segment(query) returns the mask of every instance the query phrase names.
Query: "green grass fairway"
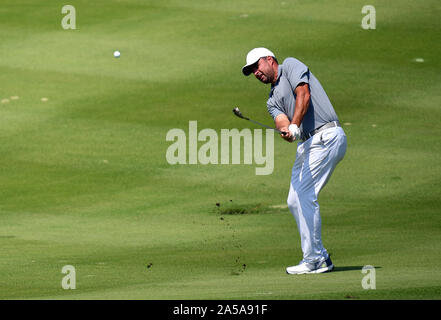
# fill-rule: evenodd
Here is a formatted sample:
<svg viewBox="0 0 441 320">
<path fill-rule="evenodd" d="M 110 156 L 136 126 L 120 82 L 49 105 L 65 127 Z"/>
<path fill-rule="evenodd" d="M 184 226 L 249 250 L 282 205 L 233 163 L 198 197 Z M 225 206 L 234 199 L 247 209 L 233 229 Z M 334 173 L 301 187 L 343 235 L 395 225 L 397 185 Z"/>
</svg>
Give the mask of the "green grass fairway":
<svg viewBox="0 0 441 320">
<path fill-rule="evenodd" d="M 1 0 L 0 19 L 0 299 L 441 299 L 441 142 L 441 5 L 439 0 L 355 1 L 171 0 L 74 0 L 67 3 L 76 8 L 76 30 L 64 30 L 61 26 L 63 1 Z M 170 129 L 179 128 L 188 133 L 189 121 L 197 121 L 198 129 L 211 128 L 220 134 L 222 129 L 259 128 L 234 116 L 230 110 L 238 105 L 246 116 L 273 126 L 265 105 L 270 88 L 240 73 L 248 50 L 261 45 L 270 48 L 281 62 L 290 55 L 302 60 L 319 79 L 335 107 L 348 138 L 348 152 L 320 197 L 323 239 L 336 267 L 335 272 L 320 275 L 286 276 L 285 268 L 302 260 L 297 224 L 285 205 L 296 147 L 274 136 L 274 172 L 269 175 L 255 175 L 256 164 L 204 164 L 170 165 L 165 155 L 172 142 L 165 139 Z M 368 3 L 376 7 L 376 30 L 361 29 L 361 8 Z M 367 265 L 375 266 L 376 289 L 363 290 L 361 269 Z M 62 289 L 63 266 L 75 266 L 76 290 Z M 115 50 L 122 52 L 119 59 L 112 57 Z"/>
</svg>

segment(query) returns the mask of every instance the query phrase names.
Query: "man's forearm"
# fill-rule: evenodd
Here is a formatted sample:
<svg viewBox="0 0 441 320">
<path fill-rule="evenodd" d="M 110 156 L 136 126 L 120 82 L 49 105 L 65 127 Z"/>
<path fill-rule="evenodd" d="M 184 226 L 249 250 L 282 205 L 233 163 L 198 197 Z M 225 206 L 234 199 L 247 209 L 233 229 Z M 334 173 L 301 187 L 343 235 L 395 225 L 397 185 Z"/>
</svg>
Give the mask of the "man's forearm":
<svg viewBox="0 0 441 320">
<path fill-rule="evenodd" d="M 279 114 L 275 119 L 275 124 L 276 128 L 280 131 L 283 129 L 288 127 L 291 123 L 288 118 L 285 114 Z"/>
<path fill-rule="evenodd" d="M 300 138 L 301 136 L 301 132 L 299 128 L 308 109 L 309 105 L 310 97 L 308 84 L 304 83 L 298 86 L 294 92 L 296 95 L 296 99 L 294 112 L 292 120 L 290 121 L 286 114 L 279 114 L 275 119 L 275 125 L 278 130 L 282 132 L 287 132 L 288 134 L 281 136 L 287 141 L 291 142 Z"/>
<path fill-rule="evenodd" d="M 305 115 L 308 109 L 309 105 L 310 98 L 309 89 L 307 85 L 305 86 L 300 88 L 300 87 L 296 88 L 296 92 L 297 94 L 294 113 L 291 123 L 291 124 L 295 124 L 299 127 L 302 122 Z"/>
</svg>

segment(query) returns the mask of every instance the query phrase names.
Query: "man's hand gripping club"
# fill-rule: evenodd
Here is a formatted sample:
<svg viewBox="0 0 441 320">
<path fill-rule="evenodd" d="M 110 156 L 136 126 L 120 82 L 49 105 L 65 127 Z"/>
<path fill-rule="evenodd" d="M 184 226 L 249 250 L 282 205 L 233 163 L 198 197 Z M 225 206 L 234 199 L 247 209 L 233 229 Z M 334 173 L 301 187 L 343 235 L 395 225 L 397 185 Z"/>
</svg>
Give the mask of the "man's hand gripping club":
<svg viewBox="0 0 441 320">
<path fill-rule="evenodd" d="M 301 138 L 301 134 L 300 130 L 296 124 L 291 124 L 289 120 L 286 115 L 282 114 L 281 114 L 276 117 L 275 121 L 276 127 L 282 132 L 286 134 L 281 134 L 282 138 L 289 142 L 293 142 L 300 139 Z"/>
</svg>

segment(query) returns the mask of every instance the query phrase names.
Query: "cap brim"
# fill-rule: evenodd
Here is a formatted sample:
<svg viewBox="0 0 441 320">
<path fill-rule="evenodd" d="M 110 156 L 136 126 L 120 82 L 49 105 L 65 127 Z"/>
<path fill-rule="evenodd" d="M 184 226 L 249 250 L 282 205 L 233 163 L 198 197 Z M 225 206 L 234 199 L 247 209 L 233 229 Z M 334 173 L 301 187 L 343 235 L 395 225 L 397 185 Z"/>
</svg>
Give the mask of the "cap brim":
<svg viewBox="0 0 441 320">
<path fill-rule="evenodd" d="M 255 61 L 251 63 L 247 63 L 242 69 L 243 74 L 246 76 L 250 75 L 252 72 L 252 66 L 256 64 L 262 57 L 258 57 Z"/>
<path fill-rule="evenodd" d="M 252 65 L 246 65 L 242 68 L 242 72 L 245 76 L 249 76 L 251 73 L 250 66 Z"/>
</svg>

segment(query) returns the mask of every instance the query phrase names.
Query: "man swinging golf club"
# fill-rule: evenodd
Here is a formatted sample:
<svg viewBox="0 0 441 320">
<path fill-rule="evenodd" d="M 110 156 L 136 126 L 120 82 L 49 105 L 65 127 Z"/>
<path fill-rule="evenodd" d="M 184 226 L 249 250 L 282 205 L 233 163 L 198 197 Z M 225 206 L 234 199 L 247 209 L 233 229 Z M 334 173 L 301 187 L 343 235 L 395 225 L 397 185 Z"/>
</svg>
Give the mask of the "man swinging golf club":
<svg viewBox="0 0 441 320">
<path fill-rule="evenodd" d="M 293 167 L 287 204 L 296 221 L 300 235 L 303 258 L 298 265 L 288 267 L 285 271 L 289 274 L 320 273 L 331 271 L 334 267 L 327 251 L 322 244 L 321 233 L 321 220 L 318 199 L 319 193 L 326 184 L 336 166 L 344 157 L 347 145 L 346 136 L 338 121 L 338 118 L 330 101 L 320 83 L 305 64 L 294 58 L 290 57 L 286 59 L 279 65 L 275 55 L 269 50 L 265 48 L 256 48 L 247 53 L 246 64 L 241 70 L 246 77 L 252 72 L 257 79 L 266 84 L 271 84 L 271 89 L 267 103 L 267 108 L 275 123 L 276 129 L 284 133 L 280 136 L 289 142 L 298 141 L 296 158 Z"/>
</svg>

